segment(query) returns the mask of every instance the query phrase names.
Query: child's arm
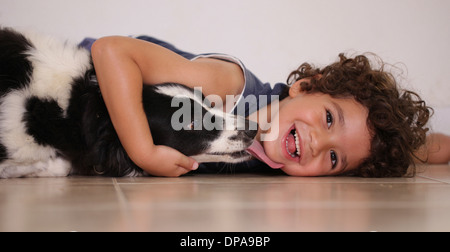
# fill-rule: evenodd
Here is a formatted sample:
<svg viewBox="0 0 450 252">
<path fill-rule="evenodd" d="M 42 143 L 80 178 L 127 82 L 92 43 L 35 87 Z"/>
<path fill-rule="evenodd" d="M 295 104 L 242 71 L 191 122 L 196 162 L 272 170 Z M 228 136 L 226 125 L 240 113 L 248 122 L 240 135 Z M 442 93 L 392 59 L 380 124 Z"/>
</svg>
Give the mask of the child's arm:
<svg viewBox="0 0 450 252">
<path fill-rule="evenodd" d="M 428 163 L 433 164 L 446 164 L 450 162 L 450 136 L 449 136 L 442 134 L 432 134 L 427 137 L 427 144 L 429 145 L 428 154 Z"/>
<path fill-rule="evenodd" d="M 100 39 L 93 44 L 92 51 L 92 56 L 100 88 L 114 126 L 122 144 L 130 157 L 136 164 L 150 174 L 160 176 L 179 176 L 195 169 L 199 165 L 192 159 L 171 148 L 163 146 L 155 146 L 151 134 L 142 104 L 142 95 L 143 83 L 150 84 L 155 84 L 167 82 L 174 82 L 184 84 L 191 87 L 202 86 L 205 94 L 216 94 L 224 98 L 226 94 L 238 94 L 243 87 L 243 79 L 241 71 L 237 72 L 235 66 L 217 61 L 200 61 L 192 62 L 160 46 L 135 39 L 124 37 L 110 37 Z"/>
<path fill-rule="evenodd" d="M 445 135 L 443 134 L 435 133 L 427 136 L 427 142 L 423 149 L 417 153 L 421 153 L 418 155 L 421 160 L 427 160 L 427 163 L 432 164 L 448 164 L 450 161 L 450 136 Z"/>
</svg>

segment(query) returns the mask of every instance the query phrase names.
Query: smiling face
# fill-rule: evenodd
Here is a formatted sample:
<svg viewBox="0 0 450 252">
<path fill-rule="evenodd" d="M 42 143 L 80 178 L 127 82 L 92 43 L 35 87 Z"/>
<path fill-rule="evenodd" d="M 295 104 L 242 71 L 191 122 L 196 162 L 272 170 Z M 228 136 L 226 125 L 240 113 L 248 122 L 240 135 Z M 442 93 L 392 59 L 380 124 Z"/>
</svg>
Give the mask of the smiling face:
<svg viewBox="0 0 450 252">
<path fill-rule="evenodd" d="M 274 123 L 278 120 L 279 124 L 271 126 L 271 132 L 267 135 L 273 139 L 277 136 L 275 141 L 264 141 L 263 145 L 267 156 L 274 161 L 285 165 L 283 171 L 289 175 L 296 176 L 316 176 L 337 175 L 356 168 L 370 153 L 370 145 L 371 137 L 366 123 L 368 115 L 367 109 L 352 98 L 344 99 L 333 98 L 329 95 L 320 93 L 309 94 L 301 91 L 299 83 L 306 80 L 300 80 L 291 87 L 288 98 L 281 102 L 279 112 L 272 118 Z"/>
</svg>

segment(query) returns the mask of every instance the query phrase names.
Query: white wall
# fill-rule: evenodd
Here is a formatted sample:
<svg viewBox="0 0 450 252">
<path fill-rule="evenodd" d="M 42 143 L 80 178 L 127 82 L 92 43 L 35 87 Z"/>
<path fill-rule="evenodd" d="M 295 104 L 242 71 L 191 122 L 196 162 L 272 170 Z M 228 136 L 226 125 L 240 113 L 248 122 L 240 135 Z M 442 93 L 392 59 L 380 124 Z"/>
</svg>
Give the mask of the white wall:
<svg viewBox="0 0 450 252">
<path fill-rule="evenodd" d="M 77 41 L 86 36 L 123 35 L 149 34 L 171 42 L 181 48 L 195 52 L 220 52 L 232 54 L 242 59 L 247 66 L 264 81 L 273 82 L 284 82 L 289 72 L 303 62 L 308 61 L 321 65 L 334 61 L 340 52 L 358 53 L 374 52 L 390 63 L 404 63 L 400 66 L 405 72 L 403 85 L 420 93 L 432 105 L 437 108 L 439 117 L 433 128 L 449 133 L 450 84 L 446 81 L 450 80 L 450 28 L 450 0 L 442 0 L 276 0 L 126 0 L 0 0 L 0 25 L 27 28 Z"/>
</svg>

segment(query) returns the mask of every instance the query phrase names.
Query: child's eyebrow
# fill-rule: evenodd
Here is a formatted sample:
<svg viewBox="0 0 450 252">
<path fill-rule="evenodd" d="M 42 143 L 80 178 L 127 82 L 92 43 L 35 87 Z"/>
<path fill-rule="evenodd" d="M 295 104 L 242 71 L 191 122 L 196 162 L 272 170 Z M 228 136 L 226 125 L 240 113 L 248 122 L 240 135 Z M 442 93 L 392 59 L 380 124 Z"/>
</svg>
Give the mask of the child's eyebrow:
<svg viewBox="0 0 450 252">
<path fill-rule="evenodd" d="M 332 103 L 338 113 L 339 121 L 339 122 L 342 128 L 343 127 L 345 126 L 345 120 L 343 111 L 342 107 L 338 104 L 336 102 L 332 101 Z"/>
</svg>

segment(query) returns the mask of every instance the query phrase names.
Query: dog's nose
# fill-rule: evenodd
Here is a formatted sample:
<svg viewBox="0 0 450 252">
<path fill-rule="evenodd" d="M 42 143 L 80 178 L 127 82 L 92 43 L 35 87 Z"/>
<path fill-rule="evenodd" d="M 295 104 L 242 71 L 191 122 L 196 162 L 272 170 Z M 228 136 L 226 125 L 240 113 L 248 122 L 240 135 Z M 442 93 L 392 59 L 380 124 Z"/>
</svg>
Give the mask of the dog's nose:
<svg viewBox="0 0 450 252">
<path fill-rule="evenodd" d="M 254 136 L 256 136 L 258 131 L 256 130 L 246 130 L 245 133 L 246 136 L 252 139 L 256 137 Z"/>
<path fill-rule="evenodd" d="M 245 122 L 245 130 L 244 132 L 246 136 L 252 139 L 257 135 L 258 129 L 258 124 L 256 122 L 247 120 Z"/>
</svg>

